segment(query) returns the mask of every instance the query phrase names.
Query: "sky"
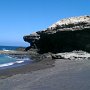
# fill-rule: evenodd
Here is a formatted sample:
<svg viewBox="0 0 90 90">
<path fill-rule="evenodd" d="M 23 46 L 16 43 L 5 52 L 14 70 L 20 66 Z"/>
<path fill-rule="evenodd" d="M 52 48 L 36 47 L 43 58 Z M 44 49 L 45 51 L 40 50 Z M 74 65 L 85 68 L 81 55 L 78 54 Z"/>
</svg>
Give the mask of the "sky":
<svg viewBox="0 0 90 90">
<path fill-rule="evenodd" d="M 26 46 L 30 45 L 26 42 L 24 42 L 23 37 L 24 35 L 28 35 L 34 32 L 42 30 L 47 28 L 54 23 L 64 18 L 72 17 L 75 16 L 90 15 L 90 0 L 0 0 L 0 45 L 13 46 Z"/>
</svg>

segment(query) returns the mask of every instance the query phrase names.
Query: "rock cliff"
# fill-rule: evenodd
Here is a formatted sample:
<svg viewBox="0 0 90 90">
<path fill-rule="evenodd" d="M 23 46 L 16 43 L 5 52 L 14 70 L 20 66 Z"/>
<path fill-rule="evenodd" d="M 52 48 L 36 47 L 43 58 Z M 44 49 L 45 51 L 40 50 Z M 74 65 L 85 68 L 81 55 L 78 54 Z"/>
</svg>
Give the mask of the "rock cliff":
<svg viewBox="0 0 90 90">
<path fill-rule="evenodd" d="M 82 16 L 78 17 L 73 17 L 61 20 L 52 25 L 45 30 L 39 31 L 33 34 L 28 35 L 23 37 L 24 39 L 24 41 L 28 42 L 32 45 L 29 47 L 25 49 L 27 50 L 31 48 L 36 48 L 41 52 L 45 53 L 46 52 L 52 52 L 56 53 L 59 52 L 63 52 L 77 50 L 82 50 L 90 52 L 90 16 Z"/>
</svg>

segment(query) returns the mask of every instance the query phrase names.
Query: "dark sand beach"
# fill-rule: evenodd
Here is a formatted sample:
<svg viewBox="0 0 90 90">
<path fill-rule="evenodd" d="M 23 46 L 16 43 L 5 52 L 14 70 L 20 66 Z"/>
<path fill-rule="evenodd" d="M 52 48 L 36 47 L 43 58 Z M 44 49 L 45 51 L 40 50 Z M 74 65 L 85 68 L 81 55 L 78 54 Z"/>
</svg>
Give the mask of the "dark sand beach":
<svg viewBox="0 0 90 90">
<path fill-rule="evenodd" d="M 0 77 L 2 77 L 5 79 L 0 79 L 0 90 L 89 90 L 90 88 L 90 60 L 72 60 L 62 59 L 50 60 L 46 59 L 48 60 L 43 60 L 39 62 L 32 64 L 33 65 L 28 64 L 28 65 L 16 68 L 3 71 L 2 73 L 0 70 L 0 75 L 3 75 Z M 9 75 L 11 75 L 10 77 L 4 78 L 5 77 Z"/>
<path fill-rule="evenodd" d="M 0 90 L 90 90 L 90 0 L 0 0 Z"/>
</svg>

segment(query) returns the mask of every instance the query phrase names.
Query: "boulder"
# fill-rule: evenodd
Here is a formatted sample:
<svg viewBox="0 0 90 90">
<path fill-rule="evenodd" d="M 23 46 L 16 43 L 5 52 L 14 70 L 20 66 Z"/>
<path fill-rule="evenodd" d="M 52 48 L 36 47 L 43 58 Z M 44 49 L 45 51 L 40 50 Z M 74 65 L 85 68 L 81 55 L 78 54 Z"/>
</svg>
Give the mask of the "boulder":
<svg viewBox="0 0 90 90">
<path fill-rule="evenodd" d="M 61 20 L 52 25 L 45 30 L 43 30 L 39 31 L 34 34 L 32 34 L 24 36 L 24 41 L 28 42 L 32 45 L 29 47 L 36 48 L 41 52 L 44 53 L 48 52 L 52 52 L 56 53 L 60 52 L 64 52 L 76 50 L 82 50 L 90 52 L 90 16 L 81 16 L 79 17 L 74 17 Z"/>
</svg>

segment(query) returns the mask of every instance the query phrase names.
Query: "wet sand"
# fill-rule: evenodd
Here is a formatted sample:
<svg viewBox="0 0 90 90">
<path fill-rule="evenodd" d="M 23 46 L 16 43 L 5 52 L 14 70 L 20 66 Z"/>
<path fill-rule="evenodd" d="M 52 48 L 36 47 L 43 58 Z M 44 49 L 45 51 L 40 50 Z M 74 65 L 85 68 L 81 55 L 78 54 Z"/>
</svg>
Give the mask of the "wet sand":
<svg viewBox="0 0 90 90">
<path fill-rule="evenodd" d="M 11 71 L 7 70 L 6 73 L 14 72 L 12 73 L 14 74 L 10 77 L 4 79 L 0 79 L 0 90 L 90 90 L 90 60 L 68 60 L 62 59 L 59 59 L 55 60 L 42 60 L 42 61 L 35 64 L 24 66 L 20 68 L 17 69 L 17 68 L 13 70 L 13 68 Z M 51 62 L 53 63 L 50 63 Z"/>
<path fill-rule="evenodd" d="M 54 66 L 55 60 L 53 60 L 49 58 L 48 59 L 44 59 L 40 61 L 36 61 L 32 63 L 29 63 L 29 62 L 23 65 L 22 65 L 15 67 L 14 67 L 3 69 L 0 70 L 0 79 L 3 79 L 17 74 L 24 74 L 30 72 L 39 70 L 49 68 Z"/>
</svg>

